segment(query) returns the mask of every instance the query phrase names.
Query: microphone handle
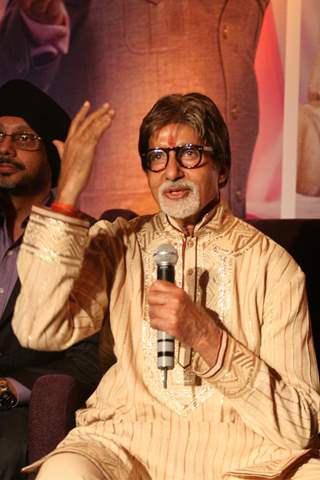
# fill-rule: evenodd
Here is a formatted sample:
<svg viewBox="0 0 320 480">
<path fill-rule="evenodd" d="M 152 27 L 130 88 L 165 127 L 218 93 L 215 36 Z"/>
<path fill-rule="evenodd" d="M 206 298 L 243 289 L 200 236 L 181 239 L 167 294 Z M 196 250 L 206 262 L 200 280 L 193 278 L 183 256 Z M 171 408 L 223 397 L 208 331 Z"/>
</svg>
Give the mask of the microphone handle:
<svg viewBox="0 0 320 480">
<path fill-rule="evenodd" d="M 174 368 L 174 358 L 175 338 L 167 333 L 163 331 L 158 330 L 157 337 L 157 366 L 159 369 L 164 370 L 164 388 L 167 388 L 167 370 Z M 173 265 L 157 265 L 157 280 L 165 280 L 174 283 L 175 281 L 175 269 Z"/>
<path fill-rule="evenodd" d="M 175 282 L 175 269 L 174 265 L 168 264 L 166 265 L 158 265 L 157 268 L 157 279 L 160 280 L 165 280 L 170 282 L 173 283 Z"/>
</svg>

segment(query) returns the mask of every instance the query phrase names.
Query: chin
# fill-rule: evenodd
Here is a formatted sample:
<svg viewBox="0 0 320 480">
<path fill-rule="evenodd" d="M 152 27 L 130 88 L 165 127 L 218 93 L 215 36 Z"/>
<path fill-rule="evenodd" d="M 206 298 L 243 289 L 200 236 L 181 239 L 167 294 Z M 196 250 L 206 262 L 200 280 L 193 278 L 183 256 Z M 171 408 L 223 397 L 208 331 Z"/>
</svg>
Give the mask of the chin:
<svg viewBox="0 0 320 480">
<path fill-rule="evenodd" d="M 160 208 L 163 212 L 169 216 L 176 219 L 186 219 L 194 216 L 199 212 L 200 206 L 200 201 L 192 196 L 194 198 L 187 197 L 182 199 L 176 200 L 168 200 L 166 197 L 162 196 L 159 199 Z"/>
</svg>

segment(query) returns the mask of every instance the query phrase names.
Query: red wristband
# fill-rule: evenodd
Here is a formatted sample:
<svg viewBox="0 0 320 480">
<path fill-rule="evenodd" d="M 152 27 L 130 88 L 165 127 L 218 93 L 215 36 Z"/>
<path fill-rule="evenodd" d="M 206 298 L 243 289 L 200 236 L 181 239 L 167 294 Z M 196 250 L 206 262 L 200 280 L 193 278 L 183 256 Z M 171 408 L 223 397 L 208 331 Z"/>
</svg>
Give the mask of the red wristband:
<svg viewBox="0 0 320 480">
<path fill-rule="evenodd" d="M 75 207 L 72 205 L 57 202 L 53 202 L 50 207 L 52 210 L 65 215 L 75 217 L 79 217 L 79 210 Z"/>
</svg>

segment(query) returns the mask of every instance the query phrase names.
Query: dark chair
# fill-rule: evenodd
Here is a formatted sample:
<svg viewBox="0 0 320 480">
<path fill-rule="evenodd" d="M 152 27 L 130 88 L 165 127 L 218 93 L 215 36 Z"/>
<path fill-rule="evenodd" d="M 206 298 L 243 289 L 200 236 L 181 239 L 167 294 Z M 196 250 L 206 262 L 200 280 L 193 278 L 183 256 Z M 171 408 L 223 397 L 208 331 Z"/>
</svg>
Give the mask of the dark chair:
<svg viewBox="0 0 320 480">
<path fill-rule="evenodd" d="M 40 377 L 35 382 L 32 390 L 29 411 L 28 459 L 30 463 L 34 462 L 55 448 L 58 443 L 65 437 L 69 430 L 73 428 L 75 424 L 75 411 L 84 405 L 86 400 L 92 392 L 93 388 L 74 379 L 72 376 L 63 374 L 48 374 Z M 33 479 L 35 475 L 29 474 L 29 480 Z"/>
<path fill-rule="evenodd" d="M 51 451 L 74 425 L 74 419 L 75 411 L 84 405 L 85 400 L 91 392 L 85 387 L 77 382 L 71 377 L 64 375 L 45 375 L 37 380 L 33 388 L 30 406 L 29 427 L 29 457 L 30 463 Z M 295 259 L 305 273 L 309 306 L 313 328 L 316 351 L 319 365 L 320 365 L 320 329 L 318 325 L 318 318 L 320 314 L 320 220 L 305 220 L 293 219 L 283 220 L 279 219 L 271 220 L 264 220 L 260 219 L 248 221 L 285 248 Z"/>
</svg>

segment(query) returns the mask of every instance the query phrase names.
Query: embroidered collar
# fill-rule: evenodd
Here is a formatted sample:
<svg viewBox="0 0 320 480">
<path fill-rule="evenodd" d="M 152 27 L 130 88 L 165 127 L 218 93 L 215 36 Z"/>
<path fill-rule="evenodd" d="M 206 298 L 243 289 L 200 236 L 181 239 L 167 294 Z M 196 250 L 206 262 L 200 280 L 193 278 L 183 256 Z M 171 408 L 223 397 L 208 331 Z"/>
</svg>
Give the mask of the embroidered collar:
<svg viewBox="0 0 320 480">
<path fill-rule="evenodd" d="M 196 237 L 198 235 L 208 231 L 218 234 L 226 233 L 225 232 L 233 223 L 235 219 L 228 209 L 221 203 L 220 203 L 204 215 L 200 222 L 195 225 L 194 231 L 192 236 Z M 169 233 L 174 231 L 180 235 L 185 236 L 184 232 L 182 231 L 172 223 L 172 220 L 164 212 L 160 212 L 157 216 L 161 222 L 165 231 Z"/>
</svg>

